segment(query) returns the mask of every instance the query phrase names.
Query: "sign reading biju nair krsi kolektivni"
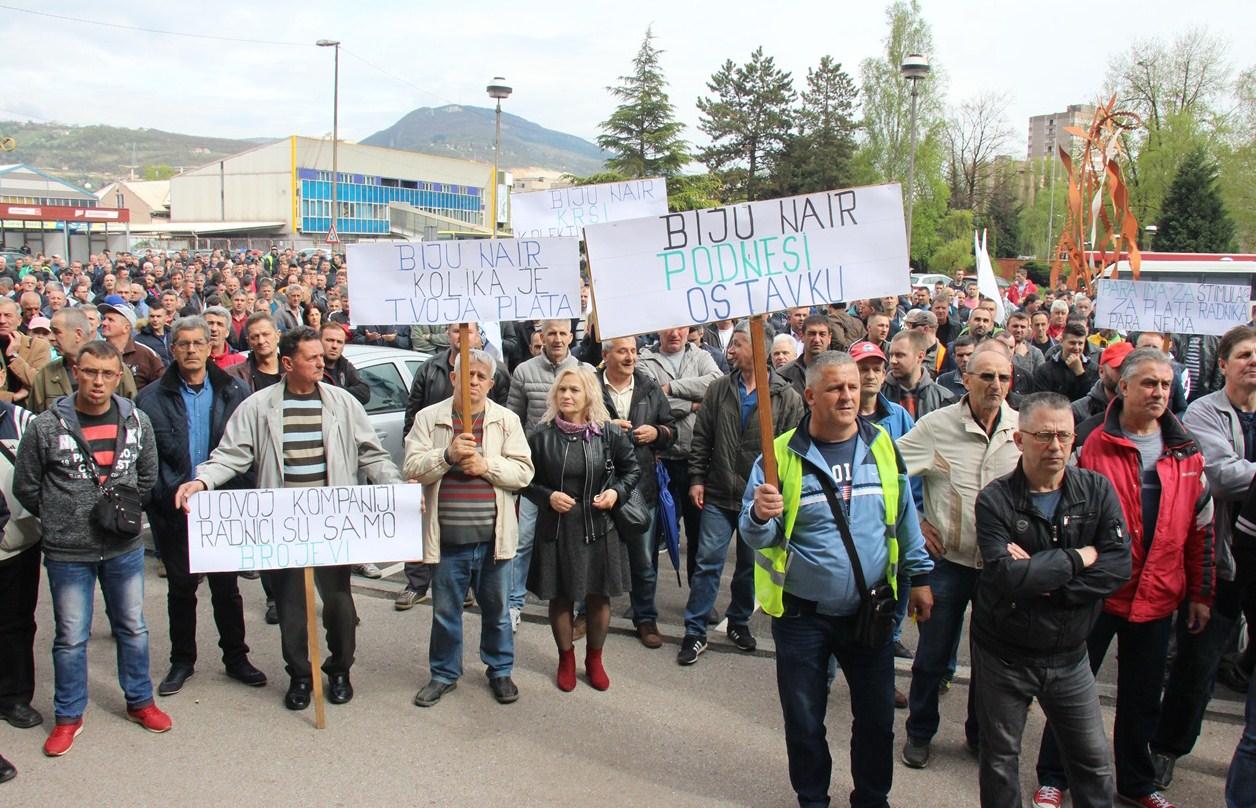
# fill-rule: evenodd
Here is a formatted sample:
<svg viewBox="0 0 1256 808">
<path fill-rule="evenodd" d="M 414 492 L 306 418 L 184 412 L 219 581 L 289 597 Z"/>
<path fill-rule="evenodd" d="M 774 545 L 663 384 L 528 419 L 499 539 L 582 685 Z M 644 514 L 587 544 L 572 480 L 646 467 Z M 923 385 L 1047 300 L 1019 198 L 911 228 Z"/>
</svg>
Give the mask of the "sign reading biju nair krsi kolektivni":
<svg viewBox="0 0 1256 808">
<path fill-rule="evenodd" d="M 579 239 L 570 238 L 539 238 L 535 239 L 491 239 L 355 244 L 347 246 L 349 308 L 354 322 L 407 325 L 438 325 L 475 321 L 532 320 L 580 317 Z"/>
<path fill-rule="evenodd" d="M 1097 327 L 1125 331 L 1148 331 L 1190 334 L 1222 335 L 1232 327 L 1248 323 L 1251 318 L 1250 287 L 1246 285 L 1223 285 L 1200 283 L 1153 282 L 1105 279 L 1098 281 L 1095 303 L 1095 323 Z"/>
<path fill-rule="evenodd" d="M 600 334 L 604 339 L 839 301 L 907 293 L 910 285 L 901 191 L 897 183 L 812 194 L 591 226 L 584 228 Z"/>
<path fill-rule="evenodd" d="M 402 561 L 422 557 L 421 485 L 375 485 L 239 490 L 224 489 L 200 492 L 190 498 L 188 520 L 189 564 L 191 573 L 263 570 Z"/>
<path fill-rule="evenodd" d="M 581 237 L 583 227 L 592 224 L 662 215 L 668 212 L 666 179 L 662 178 L 644 178 L 591 185 L 574 186 L 524 193 L 511 194 L 511 227 L 515 237 Z"/>
</svg>

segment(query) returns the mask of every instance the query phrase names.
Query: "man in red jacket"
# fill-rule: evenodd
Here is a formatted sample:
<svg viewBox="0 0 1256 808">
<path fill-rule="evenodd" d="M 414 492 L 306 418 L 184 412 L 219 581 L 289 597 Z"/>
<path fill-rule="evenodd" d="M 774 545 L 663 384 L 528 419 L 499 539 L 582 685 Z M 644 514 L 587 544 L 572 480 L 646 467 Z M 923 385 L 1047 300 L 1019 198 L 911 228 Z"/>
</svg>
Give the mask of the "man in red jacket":
<svg viewBox="0 0 1256 808">
<path fill-rule="evenodd" d="M 1122 365 L 1118 399 L 1110 405 L 1104 423 L 1086 438 L 1079 455 L 1079 467 L 1096 471 L 1113 482 L 1128 527 L 1132 573 L 1128 583 L 1108 599 L 1087 643 L 1092 670 L 1098 670 L 1114 636 L 1118 644 L 1118 676 L 1114 747 L 1118 798 L 1125 803 L 1146 808 L 1174 808 L 1156 788 L 1148 741 L 1157 726 L 1172 617 L 1183 600 L 1188 600 L 1189 631 L 1201 632 L 1210 618 L 1214 579 L 1212 502 L 1204 472 L 1204 458 L 1197 444 L 1167 408 L 1174 383 L 1170 357 L 1152 347 L 1131 352 Z M 1045 728 L 1038 763 L 1039 788 L 1033 801 L 1036 808 L 1058 807 L 1068 780 L 1051 729 Z"/>
</svg>

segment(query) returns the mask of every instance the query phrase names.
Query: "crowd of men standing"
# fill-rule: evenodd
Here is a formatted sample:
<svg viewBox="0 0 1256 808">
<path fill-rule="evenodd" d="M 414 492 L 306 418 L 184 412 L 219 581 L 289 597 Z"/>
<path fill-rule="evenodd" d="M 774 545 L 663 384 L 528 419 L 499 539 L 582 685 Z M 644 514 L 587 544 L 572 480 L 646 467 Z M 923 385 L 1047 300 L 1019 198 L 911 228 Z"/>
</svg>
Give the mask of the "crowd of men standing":
<svg viewBox="0 0 1256 808">
<path fill-rule="evenodd" d="M 198 490 L 414 481 L 425 485 L 424 553 L 407 564 L 396 610 L 433 598 L 429 681 L 414 697 L 418 707 L 434 707 L 462 677 L 462 608 L 474 598 L 482 611 L 481 657 L 495 699 L 514 703 L 513 642 L 529 591 L 546 596 L 559 657 L 558 688 L 575 687 L 571 643 L 587 633 L 586 674 L 596 689 L 611 687 L 602 655 L 610 596 L 627 593 L 641 645 L 662 647 L 655 602 L 661 493 L 669 492 L 685 538 L 688 593 L 677 663 L 694 666 L 719 621 L 738 650 L 757 649 L 749 621 L 757 603 L 771 616 L 791 780 L 801 805 L 827 805 L 831 763 L 824 727 L 828 692 L 839 668 L 852 691 L 851 804 L 886 806 L 894 765 L 894 708 L 907 709 L 901 762 L 927 769 L 939 723 L 938 699 L 955 677 L 957 649 L 971 608 L 972 672 L 965 745 L 979 761 L 982 805 L 1021 805 L 1018 761 L 1027 707 L 1036 698 L 1050 719 L 1037 764 L 1036 808 L 1058 807 L 1068 789 L 1076 805 L 1166 806 L 1176 760 L 1192 751 L 1215 680 L 1246 689 L 1254 659 L 1230 654 L 1240 616 L 1256 603 L 1250 579 L 1256 516 L 1243 517 L 1256 471 L 1256 328 L 1238 327 L 1222 338 L 1096 330 L 1091 299 L 1063 288 L 1041 292 L 1022 272 L 1006 291 L 1007 317 L 967 279 L 884 298 L 772 316 L 767 390 L 760 389 L 747 324 L 728 321 L 600 343 L 587 319 L 504 324 L 496 346 L 472 323 L 469 367 L 461 367 L 459 328 L 359 324 L 351 320 L 341 259 L 276 250 L 262 253 L 93 255 L 86 264 L 39 256 L 0 269 L 0 479 L 8 516 L 0 550 L 0 716 L 16 727 L 42 725 L 34 699 L 34 614 L 42 560 L 53 596 L 55 720 L 43 751 L 63 756 L 82 730 L 87 701 L 86 642 L 96 581 L 106 599 L 129 719 L 156 733 L 173 724 L 152 697 L 177 695 L 196 671 L 196 575 L 188 569 L 185 504 Z M 372 393 L 342 352 L 347 342 L 413 349 L 431 355 L 415 373 L 405 418 L 406 457 L 397 465 L 380 446 L 363 408 Z M 352 701 L 356 617 L 349 575 L 379 576 L 373 565 L 316 569 L 330 654 L 323 665 L 332 704 Z M 285 707 L 308 707 L 312 688 L 301 571 L 263 572 L 268 622 L 278 624 L 288 680 Z M 167 575 L 170 668 L 154 689 L 142 606 L 143 542 L 117 526 L 129 491 L 142 502 Z M 268 683 L 250 661 L 238 575 L 214 572 L 207 579 L 225 672 L 247 687 Z M 1226 786 L 1230 806 L 1256 803 L 1256 708 L 1248 698 L 1247 726 Z M 1116 723 L 1109 746 L 1093 678 L 1114 639 L 1119 650 Z M 777 479 L 764 472 L 757 408 L 770 398 Z M 731 544 L 736 561 L 725 615 L 715 609 Z M 893 688 L 893 657 L 913 659 L 909 693 Z M 648 503 L 644 522 L 619 517 L 634 495 Z M 452 395 L 464 373 L 472 394 L 469 414 Z M 902 640 L 908 616 L 920 627 L 914 652 Z M 117 488 L 112 518 L 95 506 Z M 584 489 L 565 487 L 569 474 L 584 474 Z M 570 443 L 585 449 L 569 471 Z M 0 781 L 15 771 L 0 757 Z"/>
</svg>

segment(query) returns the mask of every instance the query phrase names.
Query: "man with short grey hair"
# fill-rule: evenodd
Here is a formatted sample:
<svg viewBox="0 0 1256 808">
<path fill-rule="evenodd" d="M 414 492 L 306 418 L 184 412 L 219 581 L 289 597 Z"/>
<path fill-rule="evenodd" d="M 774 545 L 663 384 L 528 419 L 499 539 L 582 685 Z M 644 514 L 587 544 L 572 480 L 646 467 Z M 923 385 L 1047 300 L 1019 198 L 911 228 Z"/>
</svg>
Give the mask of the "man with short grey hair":
<svg viewBox="0 0 1256 808">
<path fill-rule="evenodd" d="M 225 370 L 235 365 L 242 364 L 245 360 L 244 355 L 236 352 L 229 345 L 227 339 L 230 332 L 231 314 L 226 308 L 216 305 L 206 309 L 202 316 L 208 328 L 210 344 L 210 360 L 220 369 Z"/>
</svg>

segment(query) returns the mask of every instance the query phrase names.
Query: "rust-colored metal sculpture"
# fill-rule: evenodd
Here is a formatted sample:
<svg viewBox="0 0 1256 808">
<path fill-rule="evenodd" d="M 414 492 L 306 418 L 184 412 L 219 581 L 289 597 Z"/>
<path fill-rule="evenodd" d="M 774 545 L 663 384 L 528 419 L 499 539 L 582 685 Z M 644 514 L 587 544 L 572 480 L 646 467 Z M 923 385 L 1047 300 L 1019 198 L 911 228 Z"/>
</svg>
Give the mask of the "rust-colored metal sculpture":
<svg viewBox="0 0 1256 808">
<path fill-rule="evenodd" d="M 1116 96 L 1112 95 L 1108 102 L 1097 107 L 1088 132 L 1076 127 L 1066 127 L 1065 131 L 1079 139 L 1083 148 L 1076 164 L 1066 149 L 1057 148 L 1068 181 L 1067 220 L 1052 261 L 1050 280 L 1053 289 L 1057 284 L 1062 271 L 1067 272 L 1069 288 L 1093 293 L 1093 282 L 1103 269 L 1119 260 L 1123 252 L 1127 254 L 1133 276 L 1137 279 L 1141 260 L 1137 242 L 1138 226 L 1129 206 L 1129 194 L 1118 160 L 1125 152 L 1120 135 L 1143 125 L 1137 114 L 1116 109 Z"/>
</svg>

